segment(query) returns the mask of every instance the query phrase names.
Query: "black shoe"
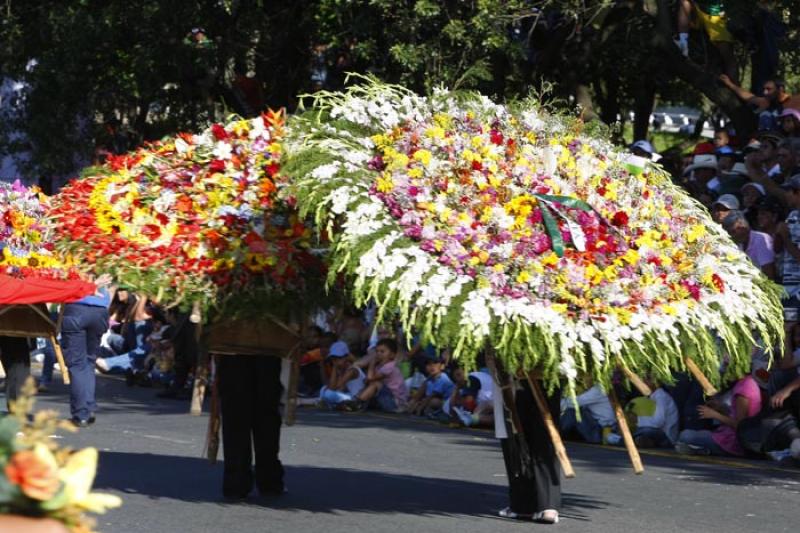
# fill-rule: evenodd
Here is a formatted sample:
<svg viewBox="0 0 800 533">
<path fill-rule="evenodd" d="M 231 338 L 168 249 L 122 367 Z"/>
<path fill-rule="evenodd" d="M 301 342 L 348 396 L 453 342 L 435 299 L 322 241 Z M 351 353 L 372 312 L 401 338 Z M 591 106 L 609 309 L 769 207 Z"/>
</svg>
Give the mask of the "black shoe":
<svg viewBox="0 0 800 533">
<path fill-rule="evenodd" d="M 88 418 L 87 422 L 89 425 L 93 425 L 96 421 L 96 417 L 93 415 L 92 415 Z"/>
<path fill-rule="evenodd" d="M 262 497 L 270 497 L 268 498 L 278 497 L 282 496 L 288 493 L 288 489 L 283 485 L 279 485 L 281 486 L 269 487 L 263 489 L 261 488 L 258 489 L 259 493 Z"/>
<path fill-rule="evenodd" d="M 73 417 L 69 420 L 75 427 L 80 428 L 85 428 L 89 427 L 90 423 L 93 423 L 88 420 L 84 419 L 81 419 L 77 417 Z"/>
</svg>

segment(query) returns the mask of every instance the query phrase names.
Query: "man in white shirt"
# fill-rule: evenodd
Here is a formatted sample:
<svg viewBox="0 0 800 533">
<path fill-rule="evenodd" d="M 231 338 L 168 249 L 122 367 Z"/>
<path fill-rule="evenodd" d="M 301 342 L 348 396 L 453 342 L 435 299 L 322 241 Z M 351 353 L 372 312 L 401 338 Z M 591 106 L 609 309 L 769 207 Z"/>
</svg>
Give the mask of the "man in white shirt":
<svg viewBox="0 0 800 533">
<path fill-rule="evenodd" d="M 616 418 L 608 397 L 599 385 L 595 384 L 576 398 L 580 411 L 580 422 L 571 399 L 562 399 L 561 407 L 562 411 L 560 422 L 561 433 L 566 436 L 576 433 L 587 442 L 596 444 L 604 441 L 604 437 L 616 423 Z"/>
</svg>

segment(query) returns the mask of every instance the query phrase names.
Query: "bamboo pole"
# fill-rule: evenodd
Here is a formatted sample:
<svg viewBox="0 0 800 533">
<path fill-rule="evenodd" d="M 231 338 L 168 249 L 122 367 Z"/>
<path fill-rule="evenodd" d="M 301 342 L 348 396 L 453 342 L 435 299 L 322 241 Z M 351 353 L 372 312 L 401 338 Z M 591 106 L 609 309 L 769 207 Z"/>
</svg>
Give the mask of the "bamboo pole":
<svg viewBox="0 0 800 533">
<path fill-rule="evenodd" d="M 644 470 L 642 462 L 626 420 L 625 415 L 616 394 L 612 386 L 609 391 L 609 398 L 614 409 L 620 432 L 622 436 L 631 461 L 636 474 L 641 474 Z"/>
<path fill-rule="evenodd" d="M 533 371 L 526 374 L 531 391 L 546 427 L 554 447 L 557 456 L 564 472 L 565 477 L 570 478 L 574 478 L 575 474 L 565 448 L 558 429 L 555 424 L 544 394 L 539 384 L 533 377 Z"/>
<path fill-rule="evenodd" d="M 198 324 L 196 330 L 196 336 L 198 340 L 199 352 L 195 372 L 195 377 L 193 385 L 193 389 L 192 398 L 190 406 L 190 414 L 196 416 L 202 414 L 202 407 L 208 379 L 210 362 L 208 350 L 199 342 L 202 337 L 202 324 Z"/>
<path fill-rule="evenodd" d="M 294 425 L 296 421 L 297 397 L 300 369 L 299 359 L 298 354 L 292 354 L 289 358 L 290 363 L 289 380 L 287 390 L 287 401 L 285 417 L 285 423 L 288 427 Z"/>
<path fill-rule="evenodd" d="M 49 338 L 54 350 L 56 359 L 58 363 L 61 370 L 62 378 L 64 384 L 69 385 L 71 381 L 70 380 L 69 372 L 66 365 L 61 348 L 54 334 L 50 334 Z"/>
<path fill-rule="evenodd" d="M 221 409 L 219 393 L 219 375 L 216 370 L 218 367 L 219 356 L 214 356 L 215 369 L 214 376 L 212 383 L 212 390 L 210 412 L 206 443 L 207 451 L 207 457 L 211 464 L 216 464 L 220 443 Z"/>
<path fill-rule="evenodd" d="M 713 396 L 718 392 L 708 379 L 703 373 L 691 357 L 685 357 L 685 363 L 688 369 L 697 381 L 699 382 L 707 396 Z"/>
<path fill-rule="evenodd" d="M 628 368 L 624 364 L 620 364 L 620 367 L 628 380 L 632 383 L 643 396 L 649 397 L 652 393 L 651 388 L 635 373 Z"/>
</svg>

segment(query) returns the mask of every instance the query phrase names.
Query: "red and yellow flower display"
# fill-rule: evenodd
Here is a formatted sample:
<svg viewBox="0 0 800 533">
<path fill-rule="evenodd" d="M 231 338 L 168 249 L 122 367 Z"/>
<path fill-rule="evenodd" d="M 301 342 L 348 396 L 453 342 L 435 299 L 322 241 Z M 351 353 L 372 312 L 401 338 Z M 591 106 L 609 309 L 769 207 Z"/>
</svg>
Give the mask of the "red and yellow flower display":
<svg viewBox="0 0 800 533">
<path fill-rule="evenodd" d="M 50 213 L 59 227 L 57 248 L 95 266 L 96 270 L 111 273 L 120 284 L 148 294 L 169 304 L 200 302 L 204 307 L 217 300 L 223 287 L 228 293 L 255 283 L 286 291 L 303 284 L 302 267 L 312 260 L 309 252 L 311 231 L 277 193 L 284 183 L 280 173 L 281 139 L 284 133 L 284 113 L 268 112 L 255 119 L 213 125 L 199 135 L 182 134 L 146 146 L 130 154 L 110 158 L 105 166 L 92 168 L 66 186 L 56 199 L 54 208 Z"/>
</svg>

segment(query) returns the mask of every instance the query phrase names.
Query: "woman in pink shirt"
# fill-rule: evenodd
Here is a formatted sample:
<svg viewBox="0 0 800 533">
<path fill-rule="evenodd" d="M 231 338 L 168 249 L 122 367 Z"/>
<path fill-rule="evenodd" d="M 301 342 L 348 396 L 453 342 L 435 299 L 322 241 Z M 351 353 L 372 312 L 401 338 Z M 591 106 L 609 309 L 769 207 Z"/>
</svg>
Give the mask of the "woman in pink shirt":
<svg viewBox="0 0 800 533">
<path fill-rule="evenodd" d="M 762 397 L 760 388 L 752 376 L 748 375 L 739 380 L 733 388 L 732 393 L 730 415 L 726 415 L 706 405 L 698 406 L 698 412 L 701 418 L 718 421 L 721 425 L 712 432 L 708 430 L 694 430 L 686 429 L 681 432 L 675 447 L 679 453 L 702 455 L 720 455 L 743 456 L 744 452 L 739 443 L 736 436 L 736 428 L 743 419 L 754 416 L 759 413 L 762 407 Z"/>
</svg>

